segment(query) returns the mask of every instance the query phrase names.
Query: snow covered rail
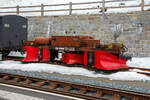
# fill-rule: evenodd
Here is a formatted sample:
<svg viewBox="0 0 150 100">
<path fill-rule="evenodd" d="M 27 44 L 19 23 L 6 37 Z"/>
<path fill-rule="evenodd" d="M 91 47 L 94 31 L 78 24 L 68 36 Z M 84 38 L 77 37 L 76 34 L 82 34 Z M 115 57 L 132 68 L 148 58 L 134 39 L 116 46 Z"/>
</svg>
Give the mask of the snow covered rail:
<svg viewBox="0 0 150 100">
<path fill-rule="evenodd" d="M 89 100 L 98 100 L 96 99 L 103 100 L 149 100 L 150 98 L 150 94 L 143 93 L 130 91 L 123 90 L 111 88 L 103 87 L 99 87 L 91 85 L 88 85 L 76 83 L 72 83 L 68 82 L 60 81 L 45 79 L 38 78 L 25 76 L 18 75 L 14 74 L 0 73 L 0 83 L 8 84 L 18 86 L 35 89 L 44 91 L 56 93 L 81 98 Z"/>
<path fill-rule="evenodd" d="M 143 68 L 135 67 L 129 67 L 129 69 L 138 69 L 144 71 L 149 71 L 150 73 L 150 69 Z"/>
<path fill-rule="evenodd" d="M 129 67 L 129 69 L 134 69 L 132 70 L 136 69 L 135 70 L 137 69 L 138 70 L 137 73 L 143 74 L 149 76 L 150 76 L 150 69 L 143 68 L 133 67 Z"/>
<path fill-rule="evenodd" d="M 102 13 L 106 13 L 110 12 L 107 10 L 112 10 L 117 9 L 119 10 L 123 8 L 133 8 L 131 9 L 140 8 L 142 12 L 143 11 L 148 7 L 149 9 L 150 5 L 150 4 L 148 4 L 146 0 L 141 0 L 139 4 L 139 2 L 138 0 L 100 0 L 102 1 L 92 2 L 88 2 L 72 3 L 73 2 L 62 4 L 53 4 L 49 5 L 45 4 L 28 6 L 19 6 L 19 5 L 11 7 L 0 7 L 1 12 L 0 13 L 1 14 L 16 14 L 37 13 L 41 15 L 42 16 L 46 15 L 49 12 L 58 12 L 62 13 L 63 12 L 68 12 L 64 14 L 67 14 L 72 15 L 72 13 L 77 11 L 81 11 L 80 13 L 84 11 L 98 10 L 97 11 L 97 13 L 101 12 Z M 127 2 L 131 2 L 131 4 L 126 4 Z M 138 3 L 134 3 L 134 2 L 138 2 Z"/>
</svg>

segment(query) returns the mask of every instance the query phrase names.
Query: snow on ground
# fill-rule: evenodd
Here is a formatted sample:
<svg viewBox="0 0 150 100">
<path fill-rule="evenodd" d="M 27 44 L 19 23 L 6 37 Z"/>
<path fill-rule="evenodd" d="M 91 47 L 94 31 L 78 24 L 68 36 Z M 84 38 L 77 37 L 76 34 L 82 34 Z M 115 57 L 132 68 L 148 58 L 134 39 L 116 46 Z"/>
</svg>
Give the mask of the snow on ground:
<svg viewBox="0 0 150 100">
<path fill-rule="evenodd" d="M 99 73 L 95 73 L 94 71 L 90 71 L 86 69 L 82 68 L 72 67 L 68 67 L 57 65 L 48 64 L 38 63 L 22 64 L 22 63 L 18 61 L 13 61 L 10 60 L 6 61 L 0 61 L 0 69 L 14 70 L 29 71 L 35 72 L 39 72 L 54 73 L 54 72 L 62 74 L 71 75 L 78 75 L 97 78 L 99 77 L 100 79 L 100 77 L 109 78 L 111 80 L 127 80 L 131 81 L 138 80 L 150 80 L 150 77 L 140 74 L 134 71 L 130 72 L 119 72 L 111 74 L 106 75 Z"/>
<path fill-rule="evenodd" d="M 127 80 L 131 81 L 138 80 L 150 80 L 150 77 L 137 73 L 138 72 L 145 72 L 147 71 L 136 70 L 138 69 L 133 69 L 128 72 L 119 72 L 111 74 L 106 75 L 99 73 L 95 73 L 94 71 L 90 71 L 86 69 L 82 68 L 74 67 L 68 67 L 57 65 L 48 64 L 40 63 L 35 63 L 23 64 L 19 61 L 13 61 L 10 60 L 6 61 L 0 61 L 0 69 L 17 70 L 26 71 L 41 72 L 54 73 L 54 72 L 62 74 L 71 75 L 78 75 L 90 77 L 96 77 L 94 78 L 100 77 L 109 78 L 111 80 Z M 150 57 L 141 58 L 133 57 L 131 61 L 129 60 L 127 63 L 128 66 L 134 67 L 149 68 L 150 70 Z M 20 52 L 12 52 L 8 55 L 11 56 L 16 56 L 25 57 L 25 54 L 23 55 L 22 56 Z M 149 73 L 148 71 L 147 73 Z"/>
<path fill-rule="evenodd" d="M 136 57 L 132 58 L 132 60 L 127 62 L 127 65 L 131 67 L 136 67 L 143 68 L 150 69 L 150 57 L 146 57 L 142 58 L 141 58 Z"/>
<path fill-rule="evenodd" d="M 39 5 L 43 4 L 45 5 L 58 4 L 62 4 L 71 2 L 75 3 L 82 2 L 88 2 L 103 1 L 101 0 L 93 0 L 95 1 L 91 0 L 1 0 L 0 3 L 0 7 L 7 7 L 5 6 L 13 7 L 18 5 L 21 6 L 28 6 Z M 107 3 L 106 2 L 105 7 L 110 7 L 114 6 L 112 7 L 124 6 L 139 5 L 141 4 L 141 0 L 135 0 L 127 1 L 127 2 L 124 0 L 120 2 Z M 139 7 L 135 7 L 137 8 L 127 8 L 111 9 L 107 9 L 107 12 L 105 13 L 109 13 L 128 12 L 135 11 L 139 11 L 142 9 Z M 75 5 L 74 4 L 73 9 L 79 8 L 97 8 L 102 7 L 102 4 L 88 4 L 84 5 Z M 100 10 L 92 10 L 84 11 L 86 10 L 80 11 L 75 11 L 73 10 L 73 14 L 97 14 L 101 13 Z M 48 10 L 65 9 L 67 9 L 69 8 L 69 6 L 53 6 L 49 7 L 46 7 L 43 9 Z M 67 11 L 63 12 L 46 12 L 45 15 L 67 15 L 70 13 Z M 40 6 L 35 8 L 20 8 L 20 11 L 24 11 L 37 10 L 41 10 Z M 38 16 L 41 14 L 37 12 L 35 13 L 31 12 L 33 13 L 20 14 L 23 16 L 36 16 L 34 15 Z M 16 11 L 16 8 L 12 9 L 1 9 L 1 11 Z M 150 4 L 150 0 L 145 0 L 145 4 Z M 145 7 L 145 11 L 146 10 L 150 9 L 150 7 Z M 112 1 L 110 0 L 105 0 L 108 1 Z"/>
</svg>

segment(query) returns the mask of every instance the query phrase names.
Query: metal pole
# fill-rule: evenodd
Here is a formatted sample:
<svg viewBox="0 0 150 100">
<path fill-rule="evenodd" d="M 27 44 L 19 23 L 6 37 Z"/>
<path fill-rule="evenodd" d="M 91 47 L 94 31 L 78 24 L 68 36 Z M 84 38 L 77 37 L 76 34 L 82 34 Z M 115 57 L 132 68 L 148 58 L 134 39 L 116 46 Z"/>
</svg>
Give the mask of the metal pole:
<svg viewBox="0 0 150 100">
<path fill-rule="evenodd" d="M 16 14 L 19 14 L 19 5 L 17 5 L 16 8 L 17 12 L 16 10 Z"/>
<path fill-rule="evenodd" d="M 144 9 L 144 0 L 141 0 L 141 10 L 143 13 Z"/>
<path fill-rule="evenodd" d="M 104 15 L 105 11 L 105 0 L 102 0 L 103 4 L 102 2 L 102 12 Z"/>
<path fill-rule="evenodd" d="M 44 6 L 45 5 L 41 4 L 41 16 L 44 16 Z"/>
<path fill-rule="evenodd" d="M 72 15 L 72 2 L 70 2 L 69 5 L 69 15 Z"/>
</svg>

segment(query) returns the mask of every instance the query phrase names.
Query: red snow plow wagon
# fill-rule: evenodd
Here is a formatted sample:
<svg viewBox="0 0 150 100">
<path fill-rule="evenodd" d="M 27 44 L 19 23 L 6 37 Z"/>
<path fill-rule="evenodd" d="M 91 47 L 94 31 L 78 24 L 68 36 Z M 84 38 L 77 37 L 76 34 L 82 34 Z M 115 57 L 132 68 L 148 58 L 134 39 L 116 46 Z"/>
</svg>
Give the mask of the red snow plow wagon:
<svg viewBox="0 0 150 100">
<path fill-rule="evenodd" d="M 85 67 L 89 67 L 94 68 L 98 70 L 114 70 L 127 69 L 128 67 L 126 64 L 127 60 L 132 58 L 129 56 L 125 56 L 124 53 L 125 51 L 126 53 L 127 49 L 123 44 L 119 43 L 106 44 L 104 45 L 100 44 L 100 40 L 95 40 L 93 37 L 89 36 L 53 36 L 51 37 L 38 37 L 33 41 L 25 41 L 24 44 L 24 48 L 27 54 L 25 58 L 21 61 L 24 62 L 41 62 L 45 63 L 50 62 L 60 62 L 71 65 L 72 64 L 77 64 L 82 65 Z"/>
</svg>

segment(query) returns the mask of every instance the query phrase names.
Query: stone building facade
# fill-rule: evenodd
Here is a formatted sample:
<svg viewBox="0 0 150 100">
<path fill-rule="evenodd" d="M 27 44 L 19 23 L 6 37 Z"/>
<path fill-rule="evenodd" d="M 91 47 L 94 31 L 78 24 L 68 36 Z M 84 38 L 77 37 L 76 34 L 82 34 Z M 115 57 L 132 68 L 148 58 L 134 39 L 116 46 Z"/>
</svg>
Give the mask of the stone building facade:
<svg viewBox="0 0 150 100">
<path fill-rule="evenodd" d="M 146 11 L 148 12 L 139 12 L 120 14 L 115 14 L 95 15 L 75 15 L 49 16 L 40 17 L 40 16 L 31 17 L 27 17 L 28 19 L 28 40 L 33 40 L 35 36 L 36 37 L 43 36 L 66 35 L 90 35 L 95 37 L 95 39 L 100 39 L 101 44 L 104 44 L 117 42 L 125 44 L 128 48 L 128 52 L 134 56 L 139 57 L 145 57 L 150 56 L 150 12 Z"/>
</svg>

